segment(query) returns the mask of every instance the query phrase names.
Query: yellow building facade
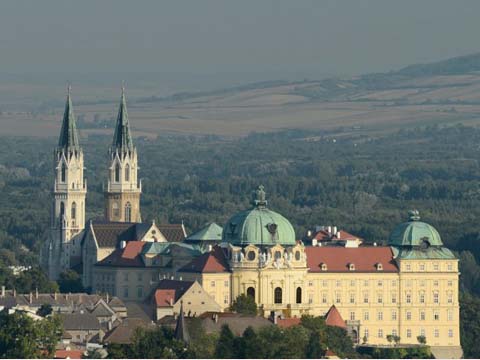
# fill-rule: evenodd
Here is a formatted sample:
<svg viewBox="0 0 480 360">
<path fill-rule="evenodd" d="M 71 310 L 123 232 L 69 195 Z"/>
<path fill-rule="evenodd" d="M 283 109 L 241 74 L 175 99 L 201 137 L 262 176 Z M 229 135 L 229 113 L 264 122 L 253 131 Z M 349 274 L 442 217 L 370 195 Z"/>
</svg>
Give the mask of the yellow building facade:
<svg viewBox="0 0 480 360">
<path fill-rule="evenodd" d="M 315 315 L 325 315 L 332 305 L 336 307 L 345 321 L 349 332 L 357 344 L 388 345 L 387 335 L 400 336 L 400 344 L 419 344 L 418 337 L 423 337 L 436 353 L 443 357 L 461 357 L 458 289 L 459 285 L 458 261 L 452 253 L 444 247 L 437 231 L 428 224 L 421 222 L 417 212 L 412 212 L 406 222 L 399 225 L 392 233 L 388 242 L 389 246 L 361 246 L 357 247 L 333 246 L 304 246 L 301 241 L 296 241 L 293 229 L 285 218 L 267 208 L 264 191 L 261 187 L 257 192 L 252 209 L 234 215 L 225 226 L 223 234 L 223 243 L 212 251 L 182 268 L 178 271 L 184 279 L 197 280 L 224 310 L 228 309 L 234 299 L 241 294 L 246 294 L 254 298 L 263 316 L 299 317 L 304 314 Z"/>
</svg>

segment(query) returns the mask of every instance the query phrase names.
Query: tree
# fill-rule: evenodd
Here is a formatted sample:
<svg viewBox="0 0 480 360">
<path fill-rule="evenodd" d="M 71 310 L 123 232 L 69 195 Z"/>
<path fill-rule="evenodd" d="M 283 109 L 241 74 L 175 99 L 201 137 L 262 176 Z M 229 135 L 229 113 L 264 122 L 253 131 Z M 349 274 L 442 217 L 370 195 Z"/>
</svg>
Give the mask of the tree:
<svg viewBox="0 0 480 360">
<path fill-rule="evenodd" d="M 246 315 L 256 315 L 257 313 L 257 305 L 255 302 L 254 298 L 245 294 L 241 294 L 234 300 L 232 305 L 230 309 L 235 312 Z"/>
<path fill-rule="evenodd" d="M 234 352 L 234 341 L 235 337 L 228 325 L 224 324 L 222 327 L 215 351 L 215 358 L 233 358 Z"/>
<path fill-rule="evenodd" d="M 311 332 L 308 343 L 305 350 L 305 357 L 308 358 L 313 359 L 317 359 L 323 357 L 325 354 L 326 349 L 320 340 L 320 336 L 319 332 L 313 331 L 315 332 Z"/>
<path fill-rule="evenodd" d="M 55 316 L 47 319 L 35 321 L 26 315 L 18 312 L 11 314 L 4 311 L 0 313 L 0 357 L 5 358 L 53 358 L 56 346 L 61 337 L 62 331 L 61 320 Z"/>
<path fill-rule="evenodd" d="M 465 358 L 480 358 L 480 341 L 479 343 L 480 335 L 480 299 L 471 295 L 465 293 L 460 295 L 460 327 L 461 343 L 464 353 Z"/>
<path fill-rule="evenodd" d="M 63 272 L 59 275 L 58 283 L 60 290 L 60 292 L 65 293 L 71 292 L 72 293 L 79 293 L 85 291 L 80 277 L 78 273 L 72 270 L 68 270 Z"/>
<path fill-rule="evenodd" d="M 42 304 L 38 310 L 37 310 L 36 314 L 43 317 L 46 317 L 51 314 L 53 310 L 51 305 L 49 304 Z"/>
<path fill-rule="evenodd" d="M 390 345 L 393 341 L 394 339 L 394 336 L 390 334 L 386 336 L 386 338 Z"/>
<path fill-rule="evenodd" d="M 396 335 L 393 336 L 393 341 L 395 342 L 395 346 L 398 346 L 400 342 L 401 339 L 400 336 Z"/>
<path fill-rule="evenodd" d="M 245 330 L 242 336 L 243 340 L 243 346 L 242 353 L 237 355 L 242 355 L 243 358 L 261 358 L 263 353 L 263 345 L 261 340 L 257 334 L 251 326 L 248 326 Z"/>
<path fill-rule="evenodd" d="M 174 338 L 174 333 L 173 329 L 163 326 L 153 330 L 149 330 L 141 328 L 137 328 L 130 348 L 131 352 L 128 356 L 134 358 L 144 358 L 148 359 L 157 358 L 183 358 L 188 357 L 189 352 L 182 342 Z"/>
<path fill-rule="evenodd" d="M 38 290 L 40 292 L 45 292 L 45 293 L 58 291 L 58 285 L 54 282 L 49 280 L 46 275 L 39 267 L 37 267 L 21 272 L 14 282 L 14 286 L 18 293 L 26 293 Z"/>
<path fill-rule="evenodd" d="M 419 335 L 418 337 L 417 335 L 417 340 L 419 343 L 420 344 L 425 345 L 427 341 L 425 336 L 421 335 Z"/>
</svg>

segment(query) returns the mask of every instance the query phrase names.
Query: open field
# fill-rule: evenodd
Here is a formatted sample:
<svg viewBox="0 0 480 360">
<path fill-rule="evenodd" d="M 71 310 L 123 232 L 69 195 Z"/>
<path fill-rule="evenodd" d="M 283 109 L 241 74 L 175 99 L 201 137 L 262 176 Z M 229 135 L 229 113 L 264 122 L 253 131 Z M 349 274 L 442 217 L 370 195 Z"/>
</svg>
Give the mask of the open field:
<svg viewBox="0 0 480 360">
<path fill-rule="evenodd" d="M 316 81 L 260 83 L 214 91 L 183 93 L 165 97 L 165 89 L 149 85 L 144 87 L 137 85 L 128 88 L 128 102 L 130 119 L 135 136 L 147 136 L 154 137 L 160 134 L 212 134 L 224 136 L 243 136 L 253 132 L 267 132 L 287 129 L 336 130 L 362 132 L 372 134 L 393 131 L 406 127 L 462 123 L 470 125 L 480 125 L 480 73 L 475 71 L 447 74 L 416 74 L 417 69 L 413 66 L 395 73 L 367 75 L 343 79 L 328 79 Z M 55 89 L 50 85 L 43 88 L 38 83 L 30 88 L 27 84 L 12 84 L 2 83 L 0 87 L 0 99 L 9 99 L 8 106 L 0 102 L 0 123 L 2 135 L 56 136 L 59 131 L 63 108 L 64 89 Z M 82 136 L 111 133 L 118 106 L 115 96 L 119 89 L 91 85 L 80 87 L 74 94 L 74 106 L 77 117 L 83 119 L 81 127 Z M 48 101 L 42 101 L 42 91 L 49 94 Z M 105 125 L 94 124 L 94 119 L 104 120 Z"/>
</svg>

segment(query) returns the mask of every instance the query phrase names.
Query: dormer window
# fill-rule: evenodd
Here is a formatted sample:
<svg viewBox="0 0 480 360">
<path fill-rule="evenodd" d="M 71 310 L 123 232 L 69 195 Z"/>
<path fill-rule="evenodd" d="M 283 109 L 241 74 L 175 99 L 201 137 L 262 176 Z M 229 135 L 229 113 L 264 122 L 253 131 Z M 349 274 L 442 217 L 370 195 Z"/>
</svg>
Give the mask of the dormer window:
<svg viewBox="0 0 480 360">
<path fill-rule="evenodd" d="M 321 262 L 320 267 L 322 271 L 326 271 L 328 270 L 327 265 L 326 263 L 322 263 Z"/>
<path fill-rule="evenodd" d="M 348 264 L 348 269 L 351 271 L 355 271 L 355 264 L 351 263 Z"/>
<path fill-rule="evenodd" d="M 381 263 L 377 263 L 375 266 L 377 271 L 382 271 L 383 269 L 383 265 Z"/>
</svg>

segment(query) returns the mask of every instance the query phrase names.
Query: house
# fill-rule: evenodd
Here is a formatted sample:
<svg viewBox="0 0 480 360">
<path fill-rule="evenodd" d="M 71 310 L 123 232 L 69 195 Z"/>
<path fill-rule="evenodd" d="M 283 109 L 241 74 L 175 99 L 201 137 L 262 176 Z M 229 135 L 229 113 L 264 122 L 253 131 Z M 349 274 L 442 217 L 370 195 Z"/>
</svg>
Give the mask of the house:
<svg viewBox="0 0 480 360">
<path fill-rule="evenodd" d="M 213 222 L 207 224 L 202 228 L 194 233 L 188 236 L 185 240 L 186 243 L 198 245 L 205 251 L 211 250 L 215 245 L 219 245 L 222 240 L 222 236 L 223 228 L 217 224 Z"/>
<path fill-rule="evenodd" d="M 128 318 L 114 328 L 106 333 L 103 339 L 103 344 L 130 344 L 137 328 L 152 329 L 156 326 L 142 319 L 138 318 Z"/>
<path fill-rule="evenodd" d="M 183 310 L 187 316 L 197 316 L 205 312 L 210 311 L 218 312 L 222 310 L 220 306 L 201 286 L 197 281 L 192 281 L 172 280 L 162 279 L 158 284 L 152 296 L 152 302 L 155 308 L 156 320 L 162 319 L 163 317 L 178 314 L 183 303 Z"/>
<path fill-rule="evenodd" d="M 60 317 L 62 321 L 64 331 L 68 333 L 71 337 L 71 342 L 74 343 L 86 344 L 86 343 L 91 341 L 94 337 L 98 336 L 101 341 L 105 332 L 97 318 L 92 314 L 83 311 L 79 312 L 67 314 L 61 314 Z"/>
</svg>

